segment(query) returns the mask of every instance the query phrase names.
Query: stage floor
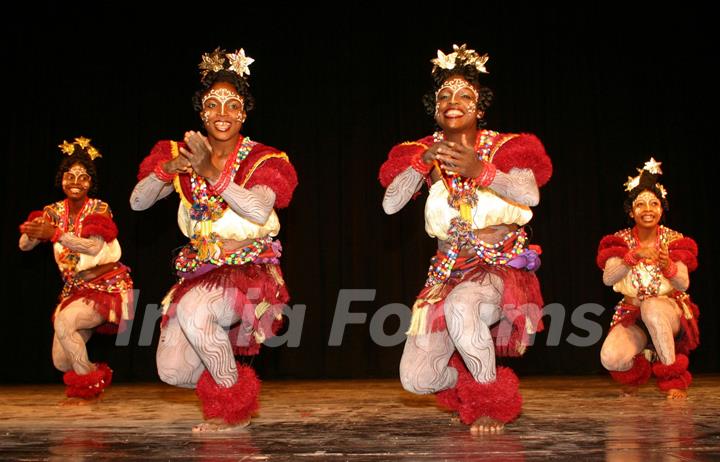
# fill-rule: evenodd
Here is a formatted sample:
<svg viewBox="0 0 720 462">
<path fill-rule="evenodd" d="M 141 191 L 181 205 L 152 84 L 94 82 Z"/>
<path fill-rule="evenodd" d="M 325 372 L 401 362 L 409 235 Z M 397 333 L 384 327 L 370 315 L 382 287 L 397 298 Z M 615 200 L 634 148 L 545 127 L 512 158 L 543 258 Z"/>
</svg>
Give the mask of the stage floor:
<svg viewBox="0 0 720 462">
<path fill-rule="evenodd" d="M 413 461 L 572 460 L 662 461 L 720 460 L 720 376 L 697 376 L 687 401 L 669 402 L 649 383 L 633 398 L 618 398 L 618 390 L 608 377 L 523 377 L 521 387 L 524 398 L 523 415 L 500 434 L 473 438 L 465 425 L 451 422 L 450 415 L 435 407 L 433 396 L 416 396 L 403 391 L 397 380 L 298 381 L 271 381 L 263 383 L 260 414 L 249 427 L 232 433 L 192 434 L 190 428 L 202 418 L 195 392 L 160 384 L 114 384 L 98 403 L 82 406 L 57 406 L 64 394 L 62 385 L 0 386 L 0 460 L 37 460 L 80 461 L 114 460 L 281 461 L 377 461 L 392 460 Z"/>
</svg>

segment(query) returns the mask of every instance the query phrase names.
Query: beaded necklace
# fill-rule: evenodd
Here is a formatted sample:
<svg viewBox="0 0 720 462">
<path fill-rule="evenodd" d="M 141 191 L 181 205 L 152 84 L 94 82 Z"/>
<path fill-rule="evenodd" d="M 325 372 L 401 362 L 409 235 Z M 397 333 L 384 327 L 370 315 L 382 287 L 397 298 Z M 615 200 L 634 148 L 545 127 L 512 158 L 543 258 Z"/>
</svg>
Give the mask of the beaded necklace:
<svg viewBox="0 0 720 462">
<path fill-rule="evenodd" d="M 222 217 L 227 205 L 220 195 L 215 194 L 212 188 L 204 178 L 198 175 L 193 171 L 190 175 L 190 182 L 192 193 L 193 203 L 190 212 L 190 217 L 194 220 L 202 222 L 205 221 L 215 221 Z M 240 164 L 249 154 L 256 143 L 251 141 L 249 137 L 242 137 L 238 140 L 237 151 L 235 157 L 228 172 L 227 163 L 222 175 L 230 175 L 229 178 L 234 178 L 239 168 Z"/>
<path fill-rule="evenodd" d="M 478 238 L 473 231 L 471 223 L 457 217 L 452 220 L 448 233 L 451 247 L 443 256 L 433 258 L 428 273 L 428 278 L 425 285 L 426 287 L 443 283 L 450 277 L 461 248 L 467 244 L 475 250 L 476 254 L 484 264 L 493 267 L 506 265 L 515 257 L 523 253 L 527 240 L 527 235 L 523 227 L 508 233 L 495 244 L 490 244 Z"/>
<path fill-rule="evenodd" d="M 465 178 L 457 174 L 453 174 L 448 176 L 438 167 L 442 173 L 443 180 L 449 193 L 448 202 L 450 206 L 460 211 L 463 218 L 468 221 L 471 221 L 471 209 L 477 205 L 477 194 L 476 196 L 477 185 L 474 178 Z M 480 160 L 489 161 L 494 140 L 497 136 L 498 132 L 487 130 L 481 130 L 477 133 L 474 150 Z M 436 131 L 433 135 L 433 140 L 435 143 L 444 141 L 444 133 L 440 131 Z"/>
<path fill-rule="evenodd" d="M 657 296 L 662 282 L 662 272 L 659 266 L 658 262 L 643 260 L 631 268 L 631 283 L 637 292 L 637 298 L 642 301 L 647 298 Z M 659 226 L 656 233 L 656 240 L 655 247 L 659 249 L 661 245 L 665 240 L 663 227 Z M 632 229 L 633 248 L 641 247 L 641 243 L 637 226 Z"/>
<path fill-rule="evenodd" d="M 81 236 L 82 225 L 86 217 L 90 215 L 96 209 L 97 199 L 90 199 L 86 197 L 84 202 L 79 211 L 72 221 L 70 219 L 70 207 L 68 198 L 58 204 L 60 205 L 58 227 L 64 232 L 69 232 L 77 236 Z M 58 264 L 61 269 L 62 276 L 65 281 L 71 281 L 75 276 L 77 264 L 79 263 L 80 257 L 79 253 L 73 251 L 66 247 L 61 245 L 61 249 L 58 254 Z"/>
</svg>

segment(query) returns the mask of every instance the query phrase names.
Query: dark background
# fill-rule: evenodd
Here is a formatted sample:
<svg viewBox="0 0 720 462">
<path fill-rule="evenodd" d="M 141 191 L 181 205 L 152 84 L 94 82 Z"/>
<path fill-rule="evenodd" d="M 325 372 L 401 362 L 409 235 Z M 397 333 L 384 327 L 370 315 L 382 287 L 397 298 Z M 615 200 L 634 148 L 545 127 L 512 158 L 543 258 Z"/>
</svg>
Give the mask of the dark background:
<svg viewBox="0 0 720 462">
<path fill-rule="evenodd" d="M 508 361 L 521 374 L 600 374 L 599 344 L 581 349 L 565 342 L 569 333 L 585 334 L 568 322 L 572 310 L 585 303 L 598 303 L 607 308 L 597 319 L 606 329 L 618 296 L 605 286 L 594 262 L 598 239 L 627 225 L 622 210 L 623 182 L 652 155 L 662 162 L 671 206 L 667 225 L 697 239 L 701 251 L 699 271 L 692 275 L 690 292 L 701 308 L 701 346 L 691 357 L 691 371 L 719 371 L 720 318 L 711 296 L 718 251 L 713 217 L 717 213 L 716 66 L 715 29 L 709 12 L 689 7 L 668 9 L 606 4 L 566 8 L 525 7 L 508 2 L 505 6 L 448 4 L 396 14 L 360 4 L 329 10 L 275 4 L 271 10 L 237 5 L 231 10 L 189 8 L 151 16 L 124 3 L 106 7 L 26 6 L 3 26 L 4 99 L 1 257 L 4 268 L 0 330 L 1 382 L 58 382 L 51 358 L 52 325 L 48 322 L 62 284 L 47 244 L 27 253 L 17 250 L 18 226 L 30 211 L 63 197 L 54 187 L 55 170 L 62 156 L 55 145 L 83 134 L 105 155 L 99 162 L 101 198 L 111 203 L 120 232 L 124 263 L 132 267 L 135 284 L 141 290 L 137 318 L 141 321 L 146 304 L 158 304 L 173 280 L 170 268 L 171 251 L 185 241 L 176 227 L 176 195 L 141 213 L 131 211 L 128 202 L 139 162 L 159 139 L 181 139 L 184 130 L 201 128 L 189 101 L 198 84 L 197 64 L 202 53 L 219 46 L 231 50 L 242 47 L 253 59 L 251 89 L 257 101 L 243 131 L 254 139 L 288 152 L 301 181 L 289 209 L 281 212 L 284 272 L 294 303 L 307 305 L 301 347 L 265 349 L 254 362 L 262 378 L 347 378 L 396 377 L 402 346 L 380 347 L 369 340 L 370 316 L 387 303 L 411 304 L 422 285 L 435 244 L 423 231 L 422 198 L 392 217 L 383 214 L 377 172 L 389 149 L 396 143 L 432 133 L 432 119 L 424 113 L 420 98 L 430 87 L 430 58 L 460 42 L 490 55 L 488 84 L 495 92 L 495 101 L 488 114 L 488 128 L 510 132 L 535 132 L 543 142 L 556 168 L 532 220 L 532 242 L 543 245 L 543 264 L 538 273 L 546 302 L 563 304 L 568 314 L 560 346 L 546 347 L 543 332 L 523 359 Z M 152 346 L 138 347 L 139 322 L 127 347 L 113 347 L 113 338 L 92 338 L 89 349 L 92 360 L 108 360 L 120 381 L 157 380 L 154 359 L 157 331 Z M 366 324 L 347 327 L 342 347 L 327 346 L 339 289 L 377 289 L 375 301 L 354 303 L 351 311 L 369 314 Z M 396 317 L 386 323 L 388 334 L 398 329 Z"/>
</svg>

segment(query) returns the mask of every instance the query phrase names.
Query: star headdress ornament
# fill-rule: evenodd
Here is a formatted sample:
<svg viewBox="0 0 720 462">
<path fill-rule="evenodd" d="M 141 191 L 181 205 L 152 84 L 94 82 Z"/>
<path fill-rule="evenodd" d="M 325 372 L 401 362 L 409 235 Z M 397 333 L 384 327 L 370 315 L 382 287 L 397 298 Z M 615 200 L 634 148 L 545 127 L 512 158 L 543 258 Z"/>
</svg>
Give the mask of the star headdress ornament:
<svg viewBox="0 0 720 462">
<path fill-rule="evenodd" d="M 218 72 L 222 70 L 227 70 L 235 73 L 242 78 L 246 75 L 250 75 L 249 67 L 255 60 L 245 54 L 245 50 L 241 48 L 233 53 L 227 53 L 218 47 L 213 52 L 203 54 L 201 62 L 198 66 L 201 71 L 202 79 L 212 72 Z"/>
<path fill-rule="evenodd" d="M 75 138 L 73 143 L 70 143 L 63 139 L 63 143 L 58 146 L 63 153 L 69 156 L 74 154 L 78 145 L 81 149 L 85 149 L 90 158 L 94 161 L 96 158 L 103 157 L 98 150 L 90 144 L 91 139 L 82 136 Z"/>
<path fill-rule="evenodd" d="M 478 72 L 487 74 L 488 72 L 485 65 L 489 59 L 488 54 L 479 55 L 475 50 L 467 48 L 466 44 L 459 45 L 453 44 L 453 52 L 446 55 L 440 50 L 437 51 L 437 58 L 430 60 L 434 65 L 432 72 L 435 72 L 438 68 L 450 70 L 458 66 L 474 66 Z"/>
<path fill-rule="evenodd" d="M 226 55 L 231 65 L 228 70 L 235 72 L 242 77 L 245 74 L 250 75 L 249 67 L 254 61 L 254 59 L 245 55 L 244 49 L 241 48 L 234 53 L 230 53 Z"/>
<path fill-rule="evenodd" d="M 201 76 L 204 77 L 211 72 L 217 72 L 224 69 L 225 56 L 218 46 L 212 53 L 203 53 L 201 62 L 198 66 L 201 71 Z"/>
<path fill-rule="evenodd" d="M 646 171 L 651 174 L 656 175 L 662 175 L 663 173 L 660 167 L 662 163 L 657 161 L 652 157 L 645 163 L 642 169 L 638 168 L 638 175 L 634 177 L 628 177 L 628 180 L 624 183 L 625 191 L 631 191 L 639 185 L 642 174 Z M 660 192 L 663 199 L 667 197 L 667 191 L 662 184 L 656 182 L 655 186 Z"/>
</svg>

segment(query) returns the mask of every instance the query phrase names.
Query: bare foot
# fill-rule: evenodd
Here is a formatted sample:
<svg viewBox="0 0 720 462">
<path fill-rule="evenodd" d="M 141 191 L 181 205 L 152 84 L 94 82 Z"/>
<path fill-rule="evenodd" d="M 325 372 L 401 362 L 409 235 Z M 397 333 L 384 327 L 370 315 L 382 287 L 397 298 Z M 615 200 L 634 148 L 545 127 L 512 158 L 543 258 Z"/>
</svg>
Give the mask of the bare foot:
<svg viewBox="0 0 720 462">
<path fill-rule="evenodd" d="M 454 411 L 451 415 L 450 422 L 452 424 L 457 424 L 461 423 L 459 415 L 459 413 L 455 412 Z"/>
<path fill-rule="evenodd" d="M 481 417 L 474 422 L 470 427 L 470 431 L 472 435 L 479 435 L 500 433 L 504 427 L 504 423 L 495 420 L 488 417 Z"/>
<path fill-rule="evenodd" d="M 667 399 L 670 400 L 679 400 L 686 399 L 687 397 L 687 392 L 686 390 L 674 389 L 670 389 L 667 393 Z"/>
<path fill-rule="evenodd" d="M 250 422 L 250 417 L 248 419 L 237 424 L 232 425 L 225 422 L 219 419 L 212 419 L 201 423 L 192 427 L 192 432 L 196 433 L 219 432 L 226 432 L 238 430 L 248 426 Z"/>
<path fill-rule="evenodd" d="M 58 406 L 83 406 L 87 405 L 92 404 L 98 401 L 98 398 L 88 399 L 79 398 L 75 397 L 69 397 L 65 398 L 58 403 Z"/>
<path fill-rule="evenodd" d="M 638 393 L 639 387 L 637 386 L 626 385 L 621 388 L 620 397 L 622 398 L 633 397 L 637 395 Z"/>
</svg>

